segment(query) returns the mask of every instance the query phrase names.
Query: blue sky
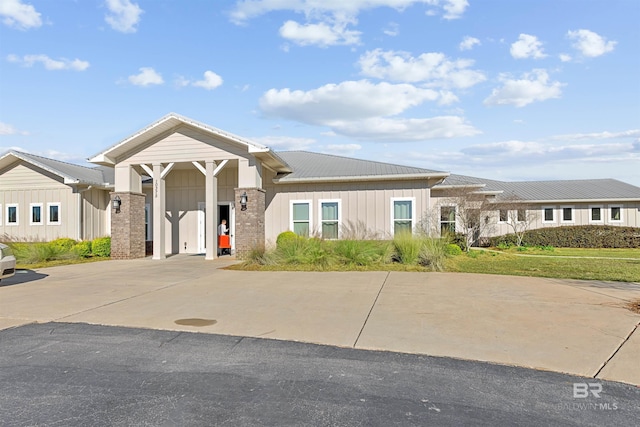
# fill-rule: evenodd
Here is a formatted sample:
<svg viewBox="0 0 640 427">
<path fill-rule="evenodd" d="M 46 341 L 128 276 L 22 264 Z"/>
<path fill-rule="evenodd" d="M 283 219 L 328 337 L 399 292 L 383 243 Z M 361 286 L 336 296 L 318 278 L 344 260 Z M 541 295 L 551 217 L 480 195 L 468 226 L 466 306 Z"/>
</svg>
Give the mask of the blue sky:
<svg viewBox="0 0 640 427">
<path fill-rule="evenodd" d="M 172 111 L 280 150 L 308 150 L 389 162 L 501 180 L 527 180 L 615 178 L 640 186 L 640 2 L 631 0 L 219 0 L 0 0 L 0 150 L 17 149 L 72 162 L 81 162 Z"/>
</svg>

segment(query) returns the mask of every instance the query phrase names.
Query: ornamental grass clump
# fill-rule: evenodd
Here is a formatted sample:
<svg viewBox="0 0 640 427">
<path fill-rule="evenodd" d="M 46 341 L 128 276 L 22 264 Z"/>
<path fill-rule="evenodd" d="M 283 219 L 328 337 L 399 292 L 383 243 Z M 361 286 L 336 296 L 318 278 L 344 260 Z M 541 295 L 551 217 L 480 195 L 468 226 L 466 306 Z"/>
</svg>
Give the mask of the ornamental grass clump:
<svg viewBox="0 0 640 427">
<path fill-rule="evenodd" d="M 422 242 L 420 238 L 416 238 L 412 234 L 407 232 L 408 233 L 399 233 L 394 236 L 393 244 L 395 249 L 395 254 L 394 259 L 401 264 L 410 265 L 414 265 L 418 263 L 422 250 Z"/>
<path fill-rule="evenodd" d="M 334 243 L 333 247 L 333 251 L 339 263 L 350 266 L 370 266 L 376 264 L 381 264 L 390 261 L 390 252 L 388 243 L 384 242 L 356 240 L 339 240 Z"/>
</svg>

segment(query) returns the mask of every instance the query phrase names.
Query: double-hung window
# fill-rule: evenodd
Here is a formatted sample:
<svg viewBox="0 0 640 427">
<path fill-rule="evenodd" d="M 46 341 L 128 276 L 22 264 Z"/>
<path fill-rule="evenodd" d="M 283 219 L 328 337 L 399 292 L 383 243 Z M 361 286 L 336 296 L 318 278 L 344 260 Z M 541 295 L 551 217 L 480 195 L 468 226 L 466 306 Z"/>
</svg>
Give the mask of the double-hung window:
<svg viewBox="0 0 640 427">
<path fill-rule="evenodd" d="M 456 227 L 456 206 L 440 206 L 440 227 L 441 235 L 451 234 L 455 233 Z"/>
<path fill-rule="evenodd" d="M 396 235 L 402 233 L 411 233 L 414 227 L 415 211 L 415 198 L 391 198 L 392 212 L 392 226 L 393 234 Z"/>
<path fill-rule="evenodd" d="M 311 200 L 305 200 L 303 201 L 292 201 L 290 206 L 291 230 L 300 236 L 309 237 L 312 224 L 311 209 Z"/>
<path fill-rule="evenodd" d="M 57 225 L 61 224 L 61 213 L 60 211 L 61 207 L 60 203 L 47 203 L 47 224 L 52 225 Z"/>
<path fill-rule="evenodd" d="M 41 203 L 33 203 L 31 204 L 30 205 L 30 225 L 42 225 L 43 223 L 43 204 Z"/>
<path fill-rule="evenodd" d="M 603 210 L 602 206 L 590 206 L 589 213 L 589 222 L 594 223 L 601 223 L 604 221 L 603 214 Z"/>
<path fill-rule="evenodd" d="M 508 213 L 510 212 L 506 209 L 500 209 L 499 212 L 499 222 L 508 222 L 509 218 Z"/>
<path fill-rule="evenodd" d="M 339 235 L 339 227 L 341 212 L 341 205 L 340 200 L 320 200 L 320 217 L 322 238 L 327 239 L 338 239 Z"/>
<path fill-rule="evenodd" d="M 562 218 L 561 216 L 561 222 L 566 223 L 573 223 L 574 221 L 574 208 L 570 206 L 564 206 L 561 209 Z"/>
<path fill-rule="evenodd" d="M 543 223 L 548 223 L 555 222 L 554 209 L 553 207 L 544 207 L 542 208 L 543 212 Z"/>
<path fill-rule="evenodd" d="M 7 204 L 6 207 L 6 225 L 19 225 L 19 216 L 18 205 L 16 204 Z"/>
<path fill-rule="evenodd" d="M 622 222 L 622 206 L 609 206 L 609 221 L 612 222 Z"/>
</svg>

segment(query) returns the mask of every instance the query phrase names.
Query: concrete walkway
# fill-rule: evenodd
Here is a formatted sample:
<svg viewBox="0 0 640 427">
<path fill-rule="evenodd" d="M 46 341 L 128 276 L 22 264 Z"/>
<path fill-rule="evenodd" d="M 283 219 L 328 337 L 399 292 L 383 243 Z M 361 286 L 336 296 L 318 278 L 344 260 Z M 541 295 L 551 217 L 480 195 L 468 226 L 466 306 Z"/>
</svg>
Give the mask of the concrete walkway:
<svg viewBox="0 0 640 427">
<path fill-rule="evenodd" d="M 449 273 L 349 272 L 304 273 L 300 272 L 248 272 L 220 270 L 234 261 L 226 259 L 206 262 L 201 256 L 175 256 L 163 261 L 144 260 L 103 262 L 50 268 L 19 274 L 0 283 L 0 329 L 36 322 L 73 322 L 271 338 L 366 349 L 384 350 L 477 360 L 556 371 L 640 385 L 640 316 L 623 307 L 627 301 L 640 298 L 640 284 Z"/>
</svg>

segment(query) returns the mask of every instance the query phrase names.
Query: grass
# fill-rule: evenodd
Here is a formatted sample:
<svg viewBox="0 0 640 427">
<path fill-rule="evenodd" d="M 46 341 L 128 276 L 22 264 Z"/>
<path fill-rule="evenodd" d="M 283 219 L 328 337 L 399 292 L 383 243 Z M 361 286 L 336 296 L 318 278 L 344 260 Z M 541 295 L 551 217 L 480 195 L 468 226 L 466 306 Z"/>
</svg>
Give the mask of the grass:
<svg viewBox="0 0 640 427">
<path fill-rule="evenodd" d="M 445 271 L 458 272 L 544 277 L 567 279 L 640 282 L 640 258 L 636 260 L 603 259 L 585 258 L 567 258 L 567 255 L 563 256 L 543 257 L 534 256 L 528 257 L 518 256 L 514 253 L 506 253 L 482 251 L 473 251 L 467 255 L 448 258 L 445 263 Z M 568 252 L 575 254 L 584 252 L 576 249 Z M 585 250 L 588 254 L 592 250 Z"/>
<path fill-rule="evenodd" d="M 28 263 L 16 262 L 16 269 L 29 270 L 51 267 L 66 265 L 79 264 L 89 263 L 93 262 L 104 261 L 111 258 L 92 257 L 90 258 L 62 259 L 53 260 L 47 261 L 43 261 L 32 263 Z"/>
<path fill-rule="evenodd" d="M 573 248 L 534 247 L 524 247 L 520 248 L 512 247 L 508 249 L 501 249 L 491 248 L 509 254 L 541 255 L 548 256 L 590 257 L 607 258 L 627 258 L 640 259 L 640 249 L 615 249 L 609 248 L 595 249 Z"/>
</svg>

